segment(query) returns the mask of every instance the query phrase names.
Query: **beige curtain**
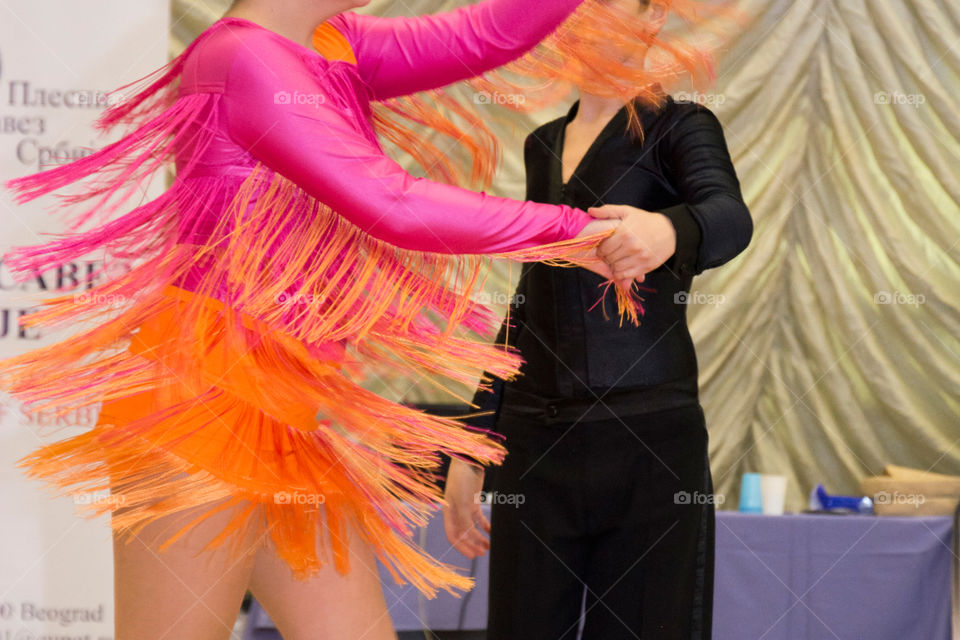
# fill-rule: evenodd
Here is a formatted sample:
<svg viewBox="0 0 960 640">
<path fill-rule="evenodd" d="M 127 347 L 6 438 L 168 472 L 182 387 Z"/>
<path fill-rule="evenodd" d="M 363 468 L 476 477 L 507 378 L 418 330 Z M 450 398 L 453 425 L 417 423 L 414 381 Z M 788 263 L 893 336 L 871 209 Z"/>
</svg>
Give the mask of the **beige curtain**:
<svg viewBox="0 0 960 640">
<path fill-rule="evenodd" d="M 720 117 L 756 225 L 752 246 L 731 264 L 695 279 L 689 314 L 700 363 L 702 400 L 707 416 L 717 490 L 734 509 L 741 472 L 786 473 L 790 484 L 788 508 L 803 509 L 810 488 L 821 481 L 833 492 L 856 492 L 861 477 L 882 473 L 884 463 L 894 463 L 946 473 L 960 473 L 960 110 L 960 5 L 954 0 L 740 0 L 748 22 L 718 56 L 718 84 L 711 94 L 686 96 L 706 103 Z M 523 197 L 522 137 L 540 123 L 561 114 L 561 110 L 515 118 L 498 129 L 507 147 L 497 193 Z M 174 0 L 173 54 L 226 10 L 228 0 Z M 429 13 L 464 4 L 463 0 L 375 0 L 365 11 L 385 15 Z M 416 380 L 380 386 L 381 393 L 417 400 L 444 400 Z M 507 267 L 500 265 L 490 287 L 507 292 Z"/>
</svg>

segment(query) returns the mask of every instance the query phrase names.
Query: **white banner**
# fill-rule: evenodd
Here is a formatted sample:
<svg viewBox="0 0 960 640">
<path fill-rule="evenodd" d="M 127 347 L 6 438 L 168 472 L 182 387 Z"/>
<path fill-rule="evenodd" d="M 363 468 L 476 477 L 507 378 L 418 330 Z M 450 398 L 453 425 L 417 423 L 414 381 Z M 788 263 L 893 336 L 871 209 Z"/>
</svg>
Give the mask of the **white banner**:
<svg viewBox="0 0 960 640">
<path fill-rule="evenodd" d="M 85 155 L 109 142 L 94 131 L 92 124 L 106 106 L 107 92 L 144 76 L 167 62 L 169 31 L 169 0 L 3 0 L 0 4 L 0 182 L 62 164 Z M 37 415 L 26 421 L 8 396 L 0 407 L 0 617 L 0 640 L 105 640 L 113 637 L 112 547 L 108 522 L 78 519 L 73 499 L 53 499 L 42 484 L 27 480 L 15 466 L 17 460 L 44 443 L 76 434 L 96 423 L 96 411 L 87 411 L 53 421 Z M 82 276 L 99 268 L 95 257 L 72 264 L 64 264 L 25 283 L 14 283 L 5 267 L 0 270 L 0 359 L 19 354 L 64 337 L 20 330 L 17 321 L 36 301 L 62 287 L 66 292 L 82 290 Z M 59 218 L 49 212 L 56 199 L 49 197 L 25 206 L 15 205 L 7 191 L 0 192 L 0 209 L 4 222 L 0 250 L 43 242 L 45 233 L 57 232 Z"/>
</svg>

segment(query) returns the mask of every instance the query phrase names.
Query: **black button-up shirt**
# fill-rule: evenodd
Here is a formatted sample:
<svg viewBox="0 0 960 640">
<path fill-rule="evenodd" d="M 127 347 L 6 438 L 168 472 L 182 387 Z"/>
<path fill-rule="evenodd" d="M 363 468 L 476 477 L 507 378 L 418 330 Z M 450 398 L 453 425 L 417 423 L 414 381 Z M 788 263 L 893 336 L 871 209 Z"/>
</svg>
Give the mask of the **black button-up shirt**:
<svg viewBox="0 0 960 640">
<path fill-rule="evenodd" d="M 524 264 L 512 309 L 509 328 L 505 322 L 497 342 L 515 345 L 525 360 L 521 376 L 507 383 L 496 382 L 492 393 L 479 390 L 473 402 L 493 415 L 468 421 L 492 429 L 501 408 L 552 420 L 580 419 L 600 409 L 628 415 L 697 403 L 697 361 L 686 321 L 686 303 L 693 276 L 731 260 L 749 244 L 753 227 L 718 119 L 705 107 L 668 98 L 661 110 L 639 105 L 643 135 L 641 139 L 628 132 L 628 110 L 622 108 L 596 139 L 566 185 L 562 180 L 562 153 L 566 127 L 576 114 L 579 104 L 575 104 L 567 116 L 538 127 L 525 141 L 528 200 L 571 205 L 582 209 L 607 204 L 625 204 L 667 215 L 676 229 L 677 249 L 669 261 L 646 276 L 643 286 L 655 291 L 643 293 L 645 312 L 639 327 L 618 321 L 614 291 L 610 290 L 601 300 L 603 278 L 584 269 L 554 267 L 538 263 Z"/>
</svg>

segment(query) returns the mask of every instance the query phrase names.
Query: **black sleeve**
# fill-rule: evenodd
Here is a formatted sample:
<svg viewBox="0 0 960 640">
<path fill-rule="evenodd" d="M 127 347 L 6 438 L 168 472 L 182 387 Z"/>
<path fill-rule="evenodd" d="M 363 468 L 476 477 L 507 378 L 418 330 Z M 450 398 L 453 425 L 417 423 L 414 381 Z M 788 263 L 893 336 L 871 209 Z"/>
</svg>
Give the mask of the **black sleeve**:
<svg viewBox="0 0 960 640">
<path fill-rule="evenodd" d="M 668 260 L 667 265 L 671 272 L 684 276 L 698 274 L 697 266 L 702 238 L 700 227 L 686 204 L 681 204 L 658 211 L 671 221 L 676 234 L 676 247 L 674 255 Z"/>
<path fill-rule="evenodd" d="M 502 379 L 494 377 L 484 371 L 484 378 L 493 380 L 489 390 L 479 387 L 475 392 L 472 402 L 477 408 L 472 410 L 470 415 L 461 421 L 467 425 L 488 431 L 495 437 L 502 437 L 497 431 L 501 406 L 506 382 Z M 495 344 L 503 345 L 508 342 L 516 345 L 516 338 L 523 325 L 519 304 L 511 304 L 509 317 L 504 319 L 497 337 Z M 463 455 L 463 458 L 477 465 L 482 466 L 480 462 Z M 516 296 L 518 300 L 523 298 Z"/>
<path fill-rule="evenodd" d="M 487 415 L 471 416 L 463 421 L 471 426 L 495 432 L 505 385 L 505 381 L 499 378 L 494 378 L 489 391 L 479 386 L 475 393 L 472 402 L 477 408 L 471 411 L 476 412 L 482 412 Z M 506 343 L 509 326 L 506 317 L 497 336 L 496 345 L 502 345 Z M 511 325 L 516 321 L 513 315 L 515 310 L 511 309 Z M 514 330 L 509 330 L 511 342 L 514 342 Z M 492 376 L 484 371 L 483 377 L 489 380 Z"/>
<path fill-rule="evenodd" d="M 491 412 L 487 415 L 472 417 L 463 420 L 469 425 L 495 432 L 502 403 L 503 393 L 506 383 L 503 379 L 493 377 L 490 373 L 484 372 L 484 378 L 493 380 L 489 391 L 482 388 L 477 389 L 472 401 L 473 405 L 479 407 L 474 412 Z M 512 345 L 517 345 L 519 336 L 525 326 L 525 319 L 522 306 L 519 302 L 527 299 L 525 287 L 525 275 L 528 265 L 524 265 L 516 292 L 509 306 L 509 313 L 502 323 L 495 342 L 497 346 Z"/>
<path fill-rule="evenodd" d="M 748 246 L 753 232 L 753 222 L 740 190 L 740 184 L 731 160 L 720 123 L 711 111 L 699 105 L 679 104 L 680 112 L 666 139 L 664 150 L 661 154 L 666 173 L 683 203 L 660 212 L 672 220 L 677 233 L 677 247 L 673 265 L 678 272 L 697 274 L 730 261 Z"/>
<path fill-rule="evenodd" d="M 470 416 L 462 421 L 469 425 L 496 433 L 497 424 L 506 382 L 484 371 L 484 379 L 493 379 L 490 391 L 478 387 L 471 403 L 477 407 L 474 412 L 487 415 Z M 545 194 L 539 193 L 543 180 L 538 180 L 538 170 L 542 171 L 544 154 L 547 148 L 545 140 L 550 132 L 548 128 L 553 123 L 548 123 L 529 134 L 524 143 L 524 154 L 527 188 L 527 198 L 536 201 L 544 201 Z M 524 325 L 522 306 L 513 301 L 510 306 L 509 326 L 506 317 L 500 329 L 495 344 L 500 345 L 517 344 L 517 338 Z M 525 264 L 514 300 L 525 300 L 524 289 L 525 284 L 524 274 L 527 267 Z"/>
</svg>

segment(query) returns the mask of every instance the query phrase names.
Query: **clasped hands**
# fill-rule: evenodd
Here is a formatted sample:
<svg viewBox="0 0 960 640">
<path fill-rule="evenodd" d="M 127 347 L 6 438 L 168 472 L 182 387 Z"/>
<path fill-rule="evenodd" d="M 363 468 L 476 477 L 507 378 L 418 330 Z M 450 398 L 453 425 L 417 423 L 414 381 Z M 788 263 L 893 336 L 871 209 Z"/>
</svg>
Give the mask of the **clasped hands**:
<svg viewBox="0 0 960 640">
<path fill-rule="evenodd" d="M 634 282 L 643 282 L 646 274 L 664 264 L 676 251 L 676 235 L 672 222 L 665 215 L 625 205 L 606 205 L 602 207 L 588 209 L 588 213 L 594 218 L 578 235 L 585 236 L 612 230 L 613 234 L 602 242 L 596 250 L 583 255 L 584 267 L 610 280 L 614 280 L 619 287 L 628 290 Z"/>
</svg>

